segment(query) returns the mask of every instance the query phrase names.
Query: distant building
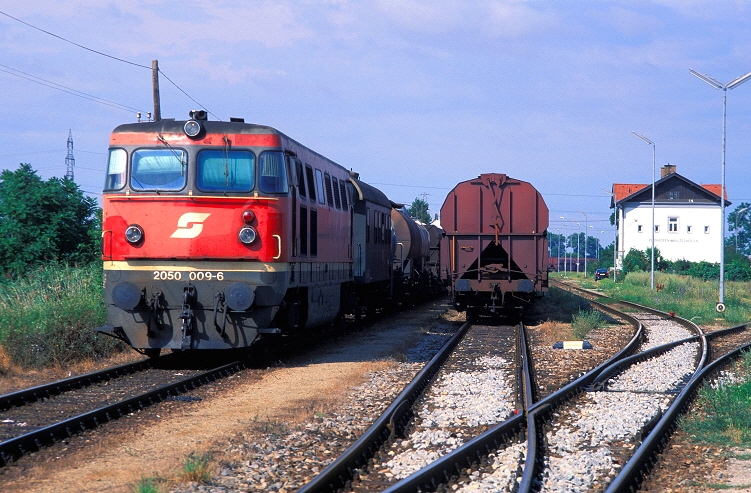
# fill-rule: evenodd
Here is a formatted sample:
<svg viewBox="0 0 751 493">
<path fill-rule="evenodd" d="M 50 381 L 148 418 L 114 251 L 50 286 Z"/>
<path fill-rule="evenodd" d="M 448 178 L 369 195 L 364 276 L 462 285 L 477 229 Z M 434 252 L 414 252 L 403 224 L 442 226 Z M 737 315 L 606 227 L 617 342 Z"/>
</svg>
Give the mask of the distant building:
<svg viewBox="0 0 751 493">
<path fill-rule="evenodd" d="M 668 260 L 678 260 L 720 262 L 721 238 L 722 210 L 720 206 L 721 185 L 699 185 L 676 173 L 675 164 L 661 167 L 661 178 L 655 182 L 654 242 L 662 257 Z M 644 251 L 652 247 L 652 184 L 613 184 L 611 208 L 615 208 L 618 231 L 618 243 L 616 263 L 620 267 L 625 256 L 632 248 Z M 726 206 L 731 204 L 725 199 Z"/>
</svg>

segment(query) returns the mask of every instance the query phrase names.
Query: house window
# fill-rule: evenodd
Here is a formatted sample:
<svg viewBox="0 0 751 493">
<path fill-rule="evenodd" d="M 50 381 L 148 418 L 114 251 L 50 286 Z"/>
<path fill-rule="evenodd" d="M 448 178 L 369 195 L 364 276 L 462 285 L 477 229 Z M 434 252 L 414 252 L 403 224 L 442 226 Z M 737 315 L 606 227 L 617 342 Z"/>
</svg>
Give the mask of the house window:
<svg viewBox="0 0 751 493">
<path fill-rule="evenodd" d="M 687 227 L 687 233 L 691 234 L 692 232 L 692 227 L 693 226 L 689 225 Z"/>
<path fill-rule="evenodd" d="M 710 227 L 708 226 L 704 226 L 704 232 L 705 234 L 709 234 L 710 230 Z"/>
<path fill-rule="evenodd" d="M 643 229 L 642 225 L 637 225 L 637 231 L 638 233 L 642 233 L 642 229 Z"/>
<path fill-rule="evenodd" d="M 655 225 L 654 227 L 655 229 L 655 233 L 659 233 L 660 231 L 660 227 L 659 225 Z"/>
<path fill-rule="evenodd" d="M 677 233 L 678 231 L 678 218 L 676 217 L 669 217 L 668 220 L 668 231 L 671 233 Z"/>
<path fill-rule="evenodd" d="M 679 197 L 679 191 L 677 190 L 670 190 L 667 195 L 669 200 L 677 200 Z"/>
</svg>

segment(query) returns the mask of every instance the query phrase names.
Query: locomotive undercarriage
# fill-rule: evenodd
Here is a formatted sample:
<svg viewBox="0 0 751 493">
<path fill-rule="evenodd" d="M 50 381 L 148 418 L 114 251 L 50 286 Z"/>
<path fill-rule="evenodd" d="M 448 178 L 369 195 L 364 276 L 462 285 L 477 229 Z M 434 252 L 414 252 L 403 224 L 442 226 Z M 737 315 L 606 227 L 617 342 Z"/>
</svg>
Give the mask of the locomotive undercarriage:
<svg viewBox="0 0 751 493">
<path fill-rule="evenodd" d="M 195 264 L 187 271 L 184 266 L 172 265 L 122 265 L 120 269 L 114 268 L 105 269 L 105 297 L 110 325 L 97 329 L 149 354 L 158 354 L 159 349 L 222 349 L 248 347 L 264 335 L 287 334 L 310 327 L 324 325 L 333 321 L 340 312 L 342 284 L 331 279 L 292 285 L 289 264 L 260 264 L 245 267 L 253 270 L 228 269 L 226 264 L 205 264 L 206 270 L 195 270 Z M 172 280 L 159 280 L 154 278 L 169 275 Z M 204 279 L 211 274 L 212 280 Z"/>
</svg>

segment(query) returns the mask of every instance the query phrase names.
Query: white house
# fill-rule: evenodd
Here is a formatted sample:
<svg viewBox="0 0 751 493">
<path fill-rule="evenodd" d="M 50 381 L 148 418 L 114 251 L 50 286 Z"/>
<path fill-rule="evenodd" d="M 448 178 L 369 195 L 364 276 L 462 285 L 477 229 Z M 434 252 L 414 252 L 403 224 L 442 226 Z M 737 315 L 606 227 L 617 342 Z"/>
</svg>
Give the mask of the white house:
<svg viewBox="0 0 751 493">
<path fill-rule="evenodd" d="M 699 185 L 676 173 L 675 164 L 661 167 L 661 178 L 655 182 L 654 242 L 662 257 L 668 260 L 678 260 L 720 262 L 721 238 L 722 210 L 720 206 L 721 185 Z M 652 246 L 652 184 L 613 184 L 611 207 L 616 209 L 616 219 L 618 227 L 618 244 L 616 264 L 620 267 L 623 259 L 632 247 L 644 251 Z M 726 206 L 731 204 L 725 199 Z"/>
</svg>

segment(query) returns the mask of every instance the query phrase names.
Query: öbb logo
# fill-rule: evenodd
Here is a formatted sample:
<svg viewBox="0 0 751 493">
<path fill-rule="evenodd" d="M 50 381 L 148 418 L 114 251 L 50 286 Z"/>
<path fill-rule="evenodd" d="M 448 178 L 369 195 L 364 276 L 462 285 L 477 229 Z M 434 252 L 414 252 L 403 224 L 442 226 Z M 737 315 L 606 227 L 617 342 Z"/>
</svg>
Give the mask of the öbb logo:
<svg viewBox="0 0 751 493">
<path fill-rule="evenodd" d="M 171 238 L 181 238 L 186 239 L 195 238 L 202 232 L 203 226 L 203 222 L 209 217 L 210 213 L 200 213 L 190 212 L 182 215 L 178 220 L 178 227 L 171 236 Z"/>
</svg>

